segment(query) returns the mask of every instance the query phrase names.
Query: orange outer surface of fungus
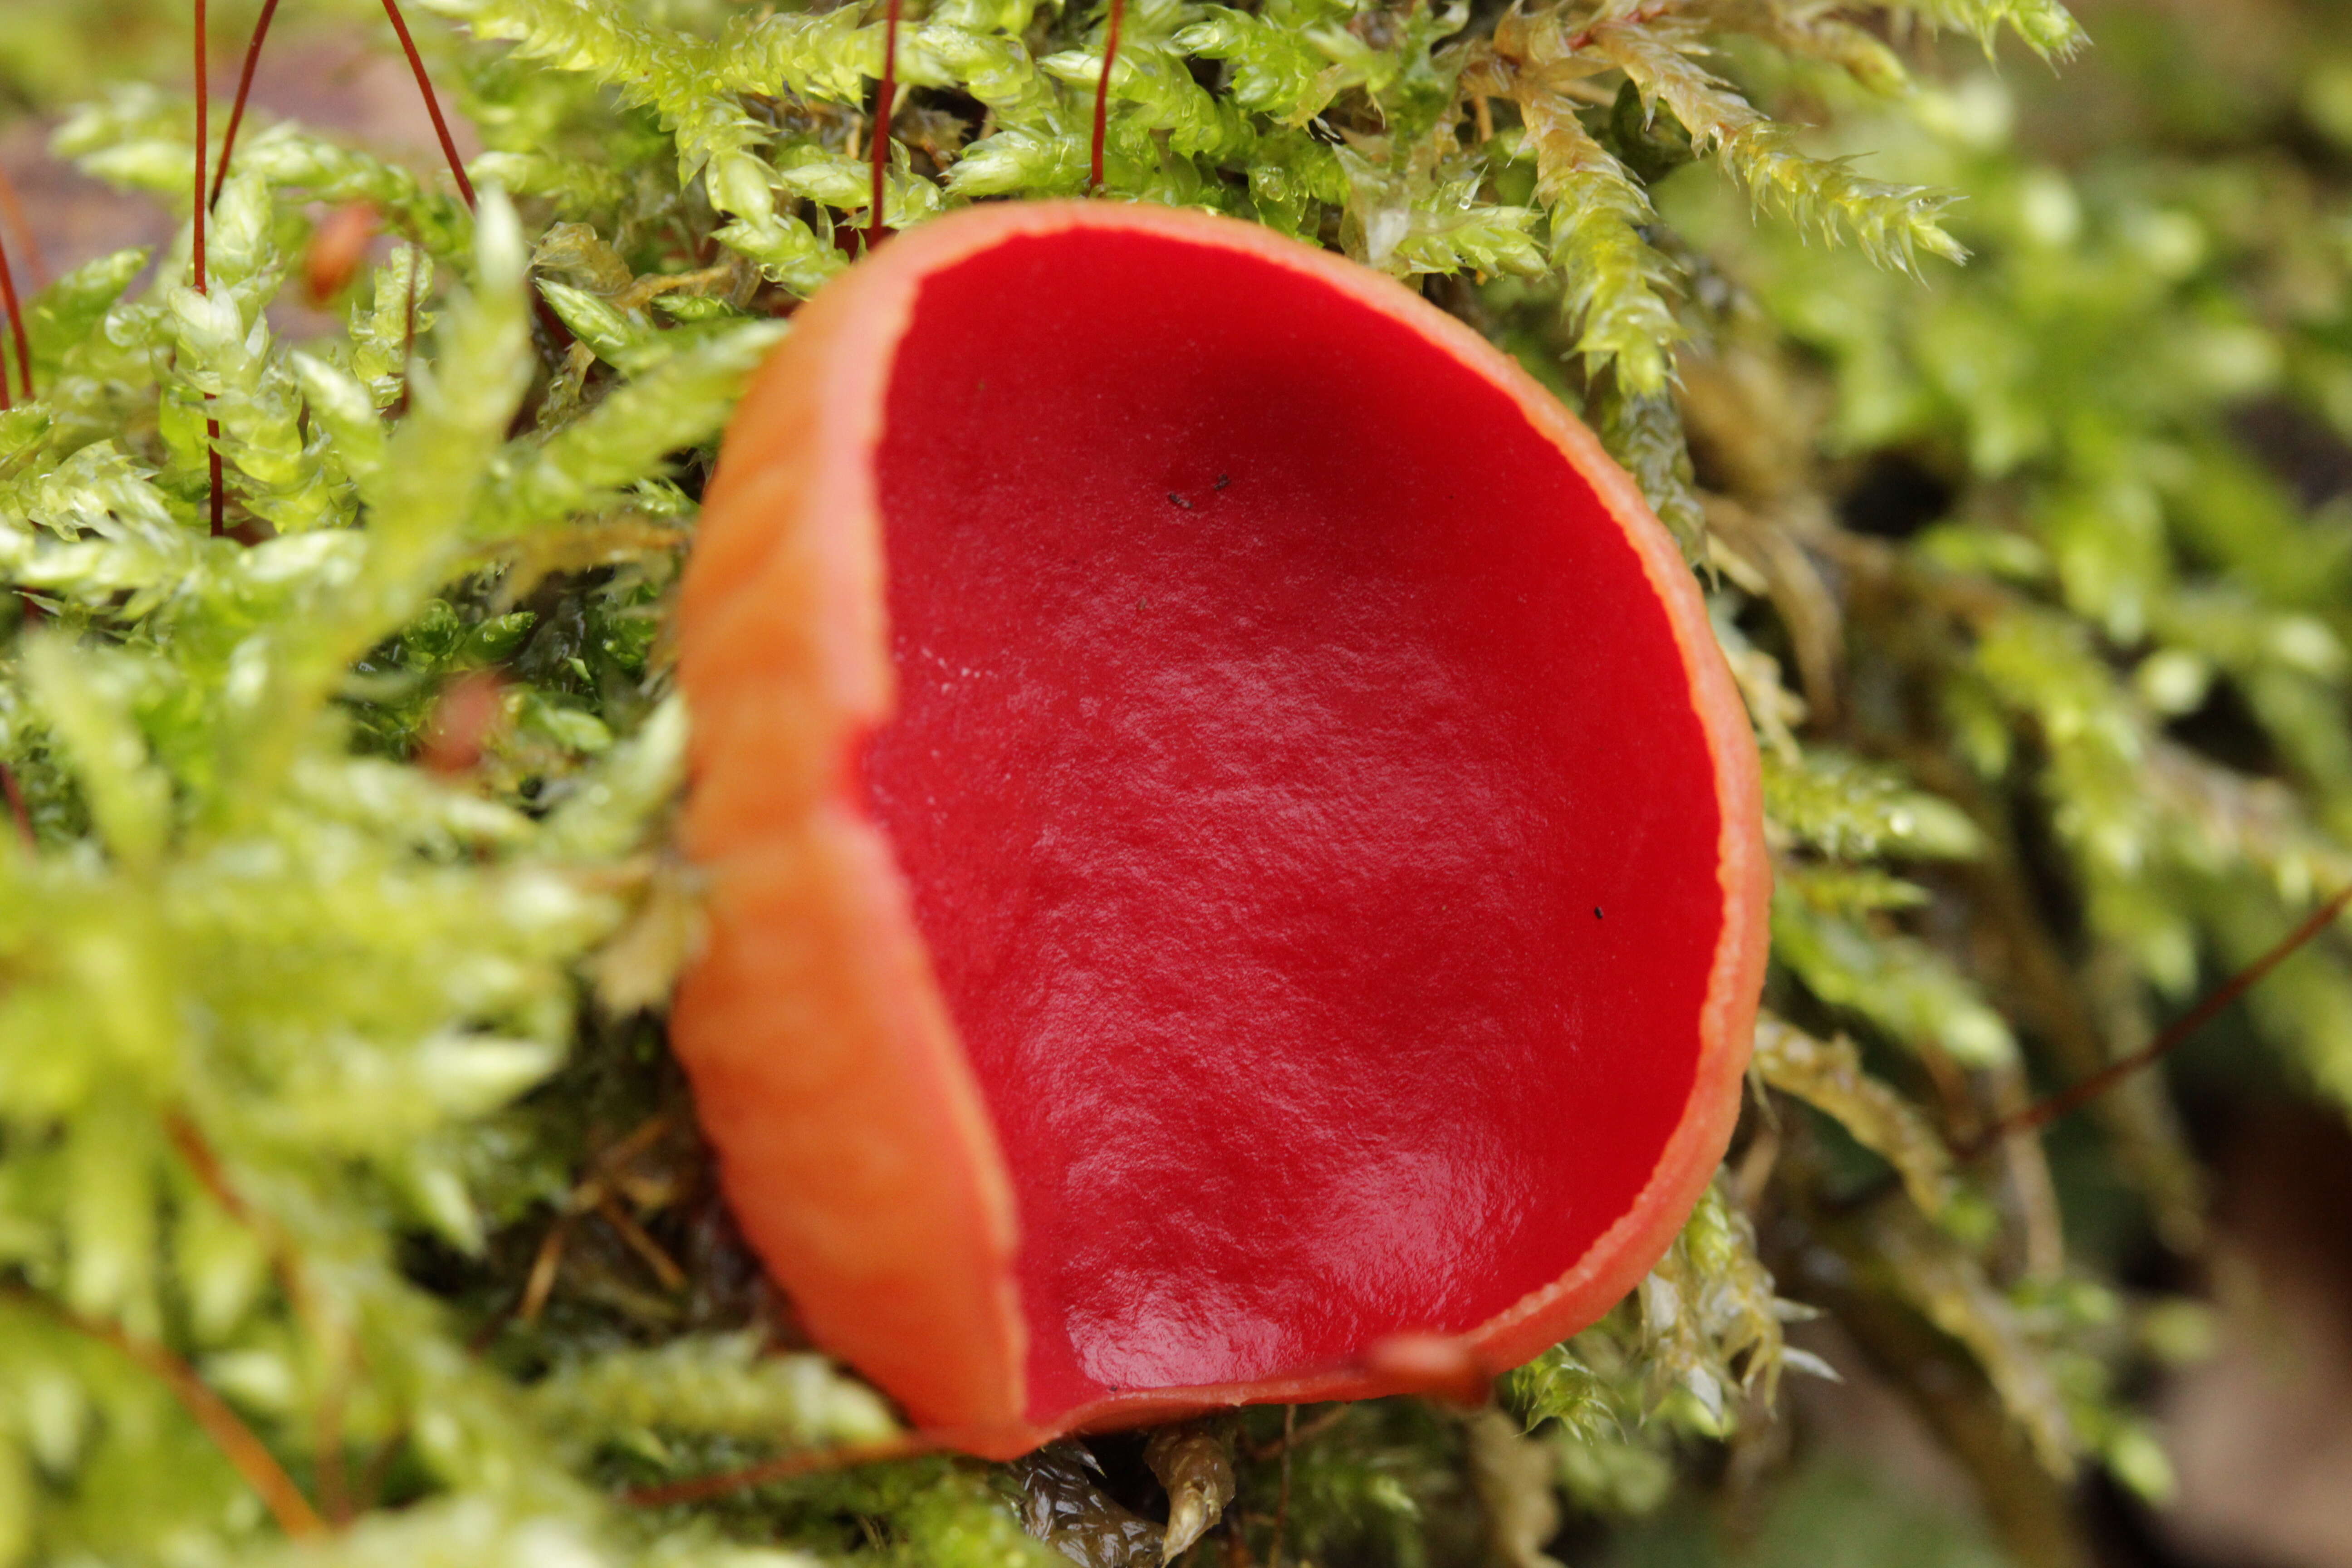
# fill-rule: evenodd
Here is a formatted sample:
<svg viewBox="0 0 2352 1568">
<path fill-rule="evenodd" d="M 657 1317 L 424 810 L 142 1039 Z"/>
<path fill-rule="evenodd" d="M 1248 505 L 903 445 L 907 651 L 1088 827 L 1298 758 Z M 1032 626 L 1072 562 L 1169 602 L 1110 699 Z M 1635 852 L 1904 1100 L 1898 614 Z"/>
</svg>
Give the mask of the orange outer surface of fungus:
<svg viewBox="0 0 2352 1568">
<path fill-rule="evenodd" d="M 1718 1163 L 1733 1128 L 1765 958 L 1769 877 L 1754 742 L 1692 576 L 1629 478 L 1539 384 L 1474 332 L 1385 277 L 1246 224 L 1166 209 L 1094 202 L 975 207 L 912 229 L 842 274 L 803 309 L 734 417 L 709 491 L 678 615 L 679 674 L 694 719 L 685 847 L 709 877 L 709 943 L 680 986 L 671 1030 L 741 1226 L 817 1339 L 897 1397 L 921 1427 L 970 1452 L 1008 1458 L 1062 1433 L 1167 1418 L 1237 1403 L 1318 1401 L 1428 1390 L 1507 1369 L 1588 1324 L 1633 1288 L 1669 1244 Z M 1024 1308 L 1024 1221 L 1000 1123 L 960 1026 L 918 908 L 923 896 L 860 775 L 869 746 L 900 711 L 907 671 L 894 663 L 882 461 L 896 400 L 929 395 L 892 379 L 920 304 L 962 268 L 1063 245 L 1102 247 L 1171 268 L 1133 310 L 1182 314 L 1166 282 L 1192 276 L 1260 277 L 1340 320 L 1353 310 L 1390 353 L 1403 336 L 1447 376 L 1470 376 L 1528 429 L 1505 433 L 1580 477 L 1593 528 L 1618 530 L 1651 620 L 1682 711 L 1656 714 L 1659 730 L 1687 730 L 1712 788 L 1711 952 L 1694 964 L 1690 1079 L 1659 1122 L 1658 1154 L 1623 1207 L 1584 1219 L 1582 1251 L 1475 1321 L 1412 1321 L 1310 1364 L 1257 1363 L 1237 1379 L 1178 1384 L 1052 1371 Z M 1202 473 L 1189 494 L 1168 486 L 1169 522 L 1192 526 L 1251 478 Z M 1494 527 L 1566 526 L 1511 516 Z"/>
</svg>

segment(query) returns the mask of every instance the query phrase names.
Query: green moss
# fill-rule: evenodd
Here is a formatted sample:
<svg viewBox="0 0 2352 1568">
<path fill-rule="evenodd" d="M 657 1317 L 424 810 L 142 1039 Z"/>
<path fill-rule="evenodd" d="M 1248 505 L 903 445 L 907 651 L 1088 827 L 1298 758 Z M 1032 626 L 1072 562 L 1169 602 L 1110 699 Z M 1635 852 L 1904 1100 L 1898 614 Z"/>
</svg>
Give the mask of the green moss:
<svg viewBox="0 0 2352 1568">
<path fill-rule="evenodd" d="M 2165 1097 L 2146 1081 L 2102 1101 L 2063 1166 L 2013 1142 L 1997 1180 L 1954 1151 L 2042 1083 L 2083 1077 L 2352 875 L 2352 527 L 2252 428 L 2352 440 L 2352 268 L 2342 250 L 2342 47 L 2324 6 L 2278 7 L 2267 65 L 2233 73 L 2148 15 L 2090 16 L 2100 51 L 2048 0 L 1445 8 L 1362 0 L 1133 0 L 1110 85 L 1106 196 L 1203 206 L 1348 251 L 1471 320 L 1581 410 L 1647 491 L 1699 573 L 1766 753 L 1778 942 L 1752 1105 L 1726 1173 L 1650 1280 L 1601 1323 L 1507 1380 L 1504 1405 L 1530 1433 L 1410 1401 L 1230 1417 L 1239 1490 L 1210 1549 L 1298 1563 L 1538 1565 L 1559 1505 L 1607 1562 L 1853 1561 L 2050 1562 L 2055 1479 L 2094 1463 L 2151 1496 L 2168 1479 L 2128 1398 L 2149 1322 L 2176 1309 L 2120 1292 L 2064 1242 L 2069 1205 L 2102 1204 L 2102 1247 L 2200 1245 L 2202 1185 Z M 845 265 L 838 234 L 866 225 L 878 7 L 745 9 L 714 0 L 419 0 L 426 56 L 482 142 L 480 216 L 407 161 L 256 113 L 211 226 L 209 294 L 190 288 L 188 237 L 85 263 L 27 300 L 37 401 L 0 416 L 0 751 L 31 842 L 0 832 L 0 1563 L 227 1561 L 1040 1563 L 1003 1495 L 1024 1473 L 936 1458 L 781 1479 L 705 1500 L 638 1507 L 629 1494 L 892 1429 L 874 1394 L 807 1353 L 727 1225 L 660 1033 L 659 1005 L 694 934 L 693 885 L 666 845 L 687 717 L 669 691 L 663 629 L 716 436 L 783 312 Z M 972 200 L 1080 192 L 1106 14 L 1028 0 L 910 6 L 884 216 L 901 226 Z M 185 216 L 192 134 L 179 5 L 20 0 L 0 41 L 0 106 L 55 112 L 50 154 Z M 1958 1465 L 2008 1538 L 1895 1504 L 1883 1479 L 1766 1444 L 1780 1374 L 1826 1370 L 1782 1330 L 1818 1307 L 1880 1371 L 1942 1409 Z M 2352 1108 L 2352 961 L 2322 944 L 2257 992 L 2248 1017 L 2297 1087 Z M 285 313 L 320 205 L 366 200 L 398 243 L 320 319 Z M 356 1 L 287 10 L 285 37 L 382 27 Z M 1148 1514 L 1152 1485 L 1115 1437 L 1099 1484 Z M 210 538 L 207 420 L 219 424 L 231 538 Z M 1761 1524 L 1716 1532 L 1664 1502 L 1715 1494 Z M 460 772 L 432 767 L 464 702 L 477 714 Z M 534 325 L 531 289 L 578 342 L 560 350 Z M 226 53 L 255 8 L 218 6 Z"/>
</svg>

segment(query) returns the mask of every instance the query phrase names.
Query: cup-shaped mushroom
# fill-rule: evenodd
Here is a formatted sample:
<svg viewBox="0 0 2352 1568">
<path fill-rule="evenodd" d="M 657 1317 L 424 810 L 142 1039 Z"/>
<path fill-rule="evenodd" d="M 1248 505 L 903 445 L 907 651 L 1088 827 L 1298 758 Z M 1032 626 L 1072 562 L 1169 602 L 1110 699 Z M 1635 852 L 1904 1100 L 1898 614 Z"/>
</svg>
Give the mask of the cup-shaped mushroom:
<svg viewBox="0 0 2352 1568">
<path fill-rule="evenodd" d="M 682 596 L 678 668 L 695 722 L 687 846 L 709 874 L 710 943 L 679 992 L 673 1032 L 741 1226 L 821 1342 L 867 1373 L 923 1424 L 981 1453 L 1013 1453 L 1053 1434 L 1242 1402 L 1339 1398 L 1460 1383 L 1514 1363 L 1597 1318 L 1663 1253 L 1729 1138 L 1763 965 L 1767 872 L 1753 742 L 1692 576 L 1630 479 L 1549 393 L 1481 338 L 1389 279 L 1238 221 L 1095 202 L 976 207 L 898 236 L 810 301 L 728 433 Z"/>
</svg>

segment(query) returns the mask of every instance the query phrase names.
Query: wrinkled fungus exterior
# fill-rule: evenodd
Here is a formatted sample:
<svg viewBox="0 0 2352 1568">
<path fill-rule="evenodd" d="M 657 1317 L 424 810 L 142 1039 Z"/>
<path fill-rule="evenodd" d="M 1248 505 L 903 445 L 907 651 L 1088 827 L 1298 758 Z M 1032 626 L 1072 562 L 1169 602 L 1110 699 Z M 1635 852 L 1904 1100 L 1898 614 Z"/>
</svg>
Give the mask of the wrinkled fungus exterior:
<svg viewBox="0 0 2352 1568">
<path fill-rule="evenodd" d="M 1764 961 L 1767 873 L 1753 742 L 1692 577 L 1633 486 L 1583 427 L 1503 354 L 1391 280 L 1245 224 L 1158 208 L 1075 203 L 975 207 L 899 236 L 806 305 L 731 425 L 682 593 L 678 667 L 695 721 L 687 846 L 709 876 L 709 944 L 678 993 L 673 1032 L 740 1222 L 819 1341 L 879 1383 L 923 1426 L 980 1454 L 1016 1454 L 1053 1435 L 1246 1402 L 1321 1400 L 1451 1385 L 1510 1366 L 1596 1319 L 1664 1252 L 1730 1136 Z"/>
</svg>

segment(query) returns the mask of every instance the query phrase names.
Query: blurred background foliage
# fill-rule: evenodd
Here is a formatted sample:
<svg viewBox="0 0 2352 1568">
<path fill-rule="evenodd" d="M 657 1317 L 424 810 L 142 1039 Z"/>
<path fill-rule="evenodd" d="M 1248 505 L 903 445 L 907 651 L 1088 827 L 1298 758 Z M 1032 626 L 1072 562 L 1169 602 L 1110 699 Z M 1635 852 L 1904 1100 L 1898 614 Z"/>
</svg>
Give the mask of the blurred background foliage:
<svg viewBox="0 0 2352 1568">
<path fill-rule="evenodd" d="M 864 226 L 880 8 L 760 9 L 719 0 L 418 0 L 415 24 L 486 199 L 471 213 L 437 164 L 376 5 L 289 4 L 212 226 L 209 294 L 189 288 L 189 15 L 178 0 L 8 0 L 0 36 L 0 227 L 26 289 L 30 351 L 0 421 L 0 752 L 16 831 L 0 835 L 0 1563 L 1044 1563 L 1154 1562 L 1170 1516 L 1223 1519 L 1187 1550 L 1195 1564 L 2065 1565 L 2352 1563 L 2352 952 L 2324 937 L 2179 1055 L 2041 1136 L 1988 1137 L 2000 1118 L 2126 1054 L 2352 879 L 2352 16 L 2317 0 L 1619 1 L 1548 5 L 1133 0 L 1112 82 L 1106 197 L 1193 204 L 1273 226 L 1398 275 L 1507 347 L 1590 420 L 1644 486 L 1703 579 L 1763 745 L 1779 890 L 1751 1103 L 1719 1183 L 1637 1296 L 1466 1411 L 1410 1401 L 1247 1412 L 1167 1433 L 1090 1438 L 1004 1468 L 933 1458 L 841 1466 L 893 1441 L 888 1406 L 810 1351 L 729 1227 L 660 1035 L 660 1000 L 694 937 L 693 879 L 664 846 L 685 715 L 668 697 L 664 617 L 714 442 L 746 373 Z M 1103 11 L 1027 0 L 909 5 L 886 216 L 899 226 L 971 199 L 1081 192 Z M 212 6 L 215 103 L 224 100 L 257 5 Z M 207 419 L 226 464 L 226 530 L 210 538 Z M 356 220 L 373 244 L 347 277 L 326 256 Z M 773 1460 L 759 1484 L 692 1485 Z"/>
</svg>

